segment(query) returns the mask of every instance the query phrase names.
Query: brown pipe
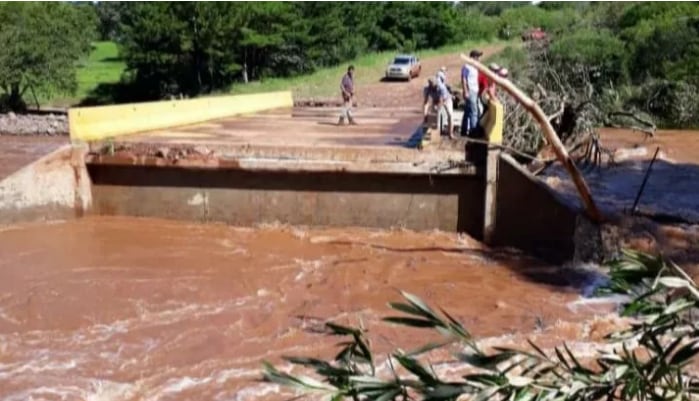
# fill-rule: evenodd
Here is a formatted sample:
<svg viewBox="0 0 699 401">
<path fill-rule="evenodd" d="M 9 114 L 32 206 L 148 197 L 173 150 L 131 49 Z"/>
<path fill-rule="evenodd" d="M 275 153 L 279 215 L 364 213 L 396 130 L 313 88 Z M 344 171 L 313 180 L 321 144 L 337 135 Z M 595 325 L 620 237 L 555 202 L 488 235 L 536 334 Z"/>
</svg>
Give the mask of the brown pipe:
<svg viewBox="0 0 699 401">
<path fill-rule="evenodd" d="M 582 175 L 570 157 L 540 106 L 528 96 L 507 79 L 504 79 L 494 73 L 488 68 L 479 62 L 461 53 L 461 58 L 468 64 L 473 66 L 516 99 L 535 119 L 539 123 L 546 138 L 552 146 L 557 158 L 564 166 L 573 180 L 581 199 L 588 217 L 593 221 L 599 223 L 604 220 L 602 215 L 596 205 L 589 189 Z"/>
</svg>

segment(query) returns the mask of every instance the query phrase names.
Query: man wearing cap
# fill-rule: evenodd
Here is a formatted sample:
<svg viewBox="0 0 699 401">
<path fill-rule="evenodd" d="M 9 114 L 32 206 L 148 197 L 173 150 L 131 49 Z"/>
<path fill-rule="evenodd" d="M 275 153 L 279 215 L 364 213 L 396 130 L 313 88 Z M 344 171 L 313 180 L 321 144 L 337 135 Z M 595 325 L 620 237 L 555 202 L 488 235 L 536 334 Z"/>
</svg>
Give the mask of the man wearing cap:
<svg viewBox="0 0 699 401">
<path fill-rule="evenodd" d="M 423 92 L 424 97 L 423 106 L 423 115 L 426 121 L 429 111 L 430 102 L 438 112 L 443 105 L 447 113 L 448 123 L 448 130 L 450 138 L 454 138 L 453 133 L 453 104 L 452 97 L 446 86 L 438 76 L 434 78 L 430 77 L 427 84 Z"/>
<path fill-rule="evenodd" d="M 478 70 L 474 67 L 465 63 L 461 70 L 462 93 L 464 100 L 464 112 L 461 131 L 462 136 L 468 136 L 475 132 L 478 124 L 478 95 L 479 91 L 478 76 Z M 478 61 L 483 52 L 477 50 L 472 50 L 468 56 Z"/>
</svg>

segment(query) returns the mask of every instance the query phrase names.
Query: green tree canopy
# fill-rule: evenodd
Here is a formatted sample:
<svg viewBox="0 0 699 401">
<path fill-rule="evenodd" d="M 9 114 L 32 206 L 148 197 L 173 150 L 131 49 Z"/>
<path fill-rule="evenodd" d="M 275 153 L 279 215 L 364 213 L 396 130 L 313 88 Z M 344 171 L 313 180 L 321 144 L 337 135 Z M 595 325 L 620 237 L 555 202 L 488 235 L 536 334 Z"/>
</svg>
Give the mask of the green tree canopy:
<svg viewBox="0 0 699 401">
<path fill-rule="evenodd" d="M 4 103 L 12 109 L 21 109 L 23 105 L 23 97 L 29 92 L 45 94 L 60 93 L 73 93 L 77 87 L 75 72 L 79 59 L 90 50 L 90 45 L 95 33 L 96 19 L 90 6 L 58 2 L 40 3 L 36 2 L 18 3 L 2 2 L 0 8 L 0 91 L 4 92 Z"/>
</svg>

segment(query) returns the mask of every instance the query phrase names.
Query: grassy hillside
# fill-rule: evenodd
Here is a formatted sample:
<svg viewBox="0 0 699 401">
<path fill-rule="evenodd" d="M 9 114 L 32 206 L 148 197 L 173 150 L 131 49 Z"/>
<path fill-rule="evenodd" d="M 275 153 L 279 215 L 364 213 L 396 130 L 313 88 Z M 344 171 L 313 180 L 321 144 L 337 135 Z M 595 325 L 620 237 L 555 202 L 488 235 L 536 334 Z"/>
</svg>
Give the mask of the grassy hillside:
<svg viewBox="0 0 699 401">
<path fill-rule="evenodd" d="M 119 81 L 126 66 L 124 62 L 119 59 L 118 48 L 114 42 L 105 41 L 93 43 L 93 49 L 89 56 L 77 70 L 77 76 L 78 88 L 75 96 L 69 97 L 59 97 L 42 101 L 45 106 L 70 106 L 78 103 L 100 84 L 105 83 L 115 83 Z"/>
<path fill-rule="evenodd" d="M 229 93 L 239 94 L 285 90 L 292 90 L 297 97 L 322 97 L 335 95 L 337 91 L 337 80 L 345 71 L 347 64 L 354 64 L 360 72 L 357 78 L 359 84 L 375 82 L 377 77 L 382 76 L 386 64 L 395 56 L 396 52 L 381 52 L 366 54 L 338 66 L 321 69 L 311 74 L 288 78 L 272 78 L 245 84 L 235 84 L 230 88 Z M 77 104 L 99 85 L 118 82 L 125 68 L 125 63 L 119 58 L 118 49 L 114 42 L 95 42 L 92 53 L 77 72 L 78 88 L 76 96 L 68 98 L 56 98 L 42 103 L 49 106 L 68 106 Z M 421 58 L 459 52 L 484 43 L 467 42 L 457 45 L 450 45 L 437 49 L 421 51 L 416 54 Z"/>
<path fill-rule="evenodd" d="M 77 71 L 78 88 L 77 97 L 82 99 L 92 90 L 97 87 L 100 83 L 113 83 L 118 82 L 125 67 L 125 63 L 119 59 L 118 49 L 115 43 L 111 42 L 95 42 L 93 50 L 83 66 Z"/>
<path fill-rule="evenodd" d="M 395 50 L 389 52 L 369 53 L 335 67 L 321 69 L 311 74 L 288 78 L 270 78 L 257 82 L 233 84 L 229 92 L 237 94 L 264 92 L 283 90 L 291 90 L 296 97 L 323 97 L 336 95 L 338 88 L 338 80 L 345 72 L 348 64 L 356 65 L 358 72 L 356 81 L 359 85 L 376 82 L 377 77 L 383 76 L 386 65 L 396 54 Z M 436 49 L 417 52 L 418 57 L 422 59 L 432 56 L 463 52 L 471 48 L 485 44 L 481 42 L 466 42 L 461 44 L 451 45 Z"/>
</svg>

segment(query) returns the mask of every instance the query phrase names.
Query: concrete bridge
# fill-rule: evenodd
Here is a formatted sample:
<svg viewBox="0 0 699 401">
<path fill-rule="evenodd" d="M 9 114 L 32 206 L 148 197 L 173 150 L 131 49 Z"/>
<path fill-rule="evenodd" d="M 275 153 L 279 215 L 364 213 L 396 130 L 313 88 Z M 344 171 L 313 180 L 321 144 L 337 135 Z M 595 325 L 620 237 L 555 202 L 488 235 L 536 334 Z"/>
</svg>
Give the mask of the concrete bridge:
<svg viewBox="0 0 699 401">
<path fill-rule="evenodd" d="M 423 142 L 420 110 L 396 109 L 358 109 L 359 126 L 334 126 L 340 110 L 329 108 L 294 108 L 290 92 L 270 93 L 71 109 L 69 113 L 71 143 L 0 182 L 0 222 L 79 217 L 87 214 L 143 216 L 245 225 L 278 222 L 297 225 L 395 227 L 423 230 L 435 229 L 464 232 L 491 245 L 514 246 L 559 262 L 581 254 L 574 239 L 586 222 L 577 206 L 564 203 L 557 195 L 496 147 L 437 140 L 418 150 L 417 144 Z M 486 139 L 496 145 L 502 142 L 503 108 L 496 102 L 485 119 Z"/>
</svg>

